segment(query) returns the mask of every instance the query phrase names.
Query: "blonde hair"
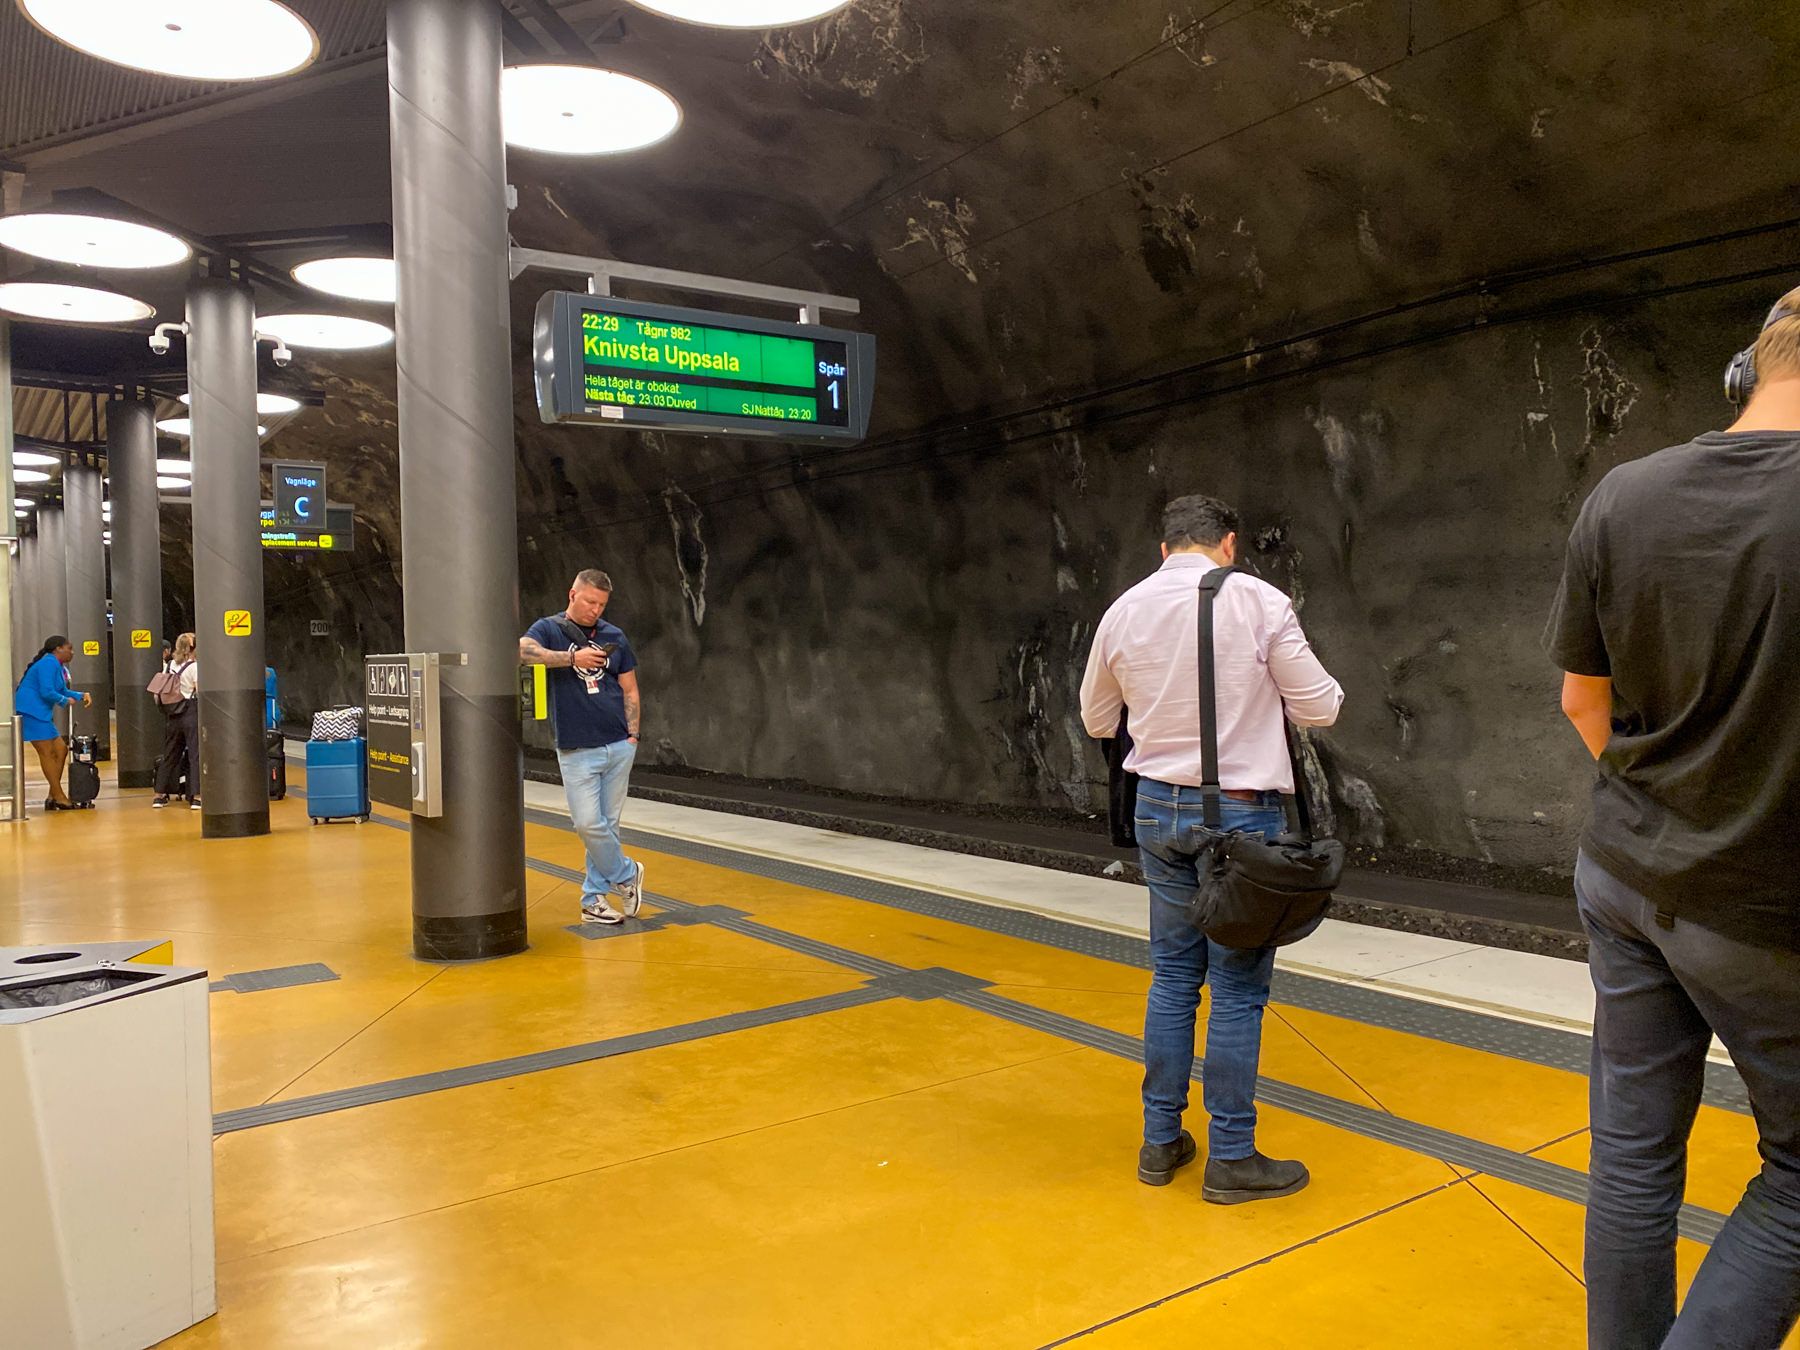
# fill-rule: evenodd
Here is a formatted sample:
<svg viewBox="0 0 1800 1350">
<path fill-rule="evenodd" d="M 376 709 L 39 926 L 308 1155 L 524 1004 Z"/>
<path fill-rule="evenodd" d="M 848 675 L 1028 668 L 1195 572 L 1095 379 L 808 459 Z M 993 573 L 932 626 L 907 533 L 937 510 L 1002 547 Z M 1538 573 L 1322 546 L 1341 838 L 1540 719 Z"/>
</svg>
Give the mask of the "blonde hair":
<svg viewBox="0 0 1800 1350">
<path fill-rule="evenodd" d="M 191 657 L 196 647 L 196 635 L 190 631 L 178 636 L 174 644 L 172 658 L 176 662 L 185 661 Z"/>
<path fill-rule="evenodd" d="M 1764 330 L 1756 343 L 1754 359 L 1758 383 L 1769 380 L 1800 377 L 1800 287 L 1786 293 L 1777 306 L 1785 315 Z"/>
</svg>

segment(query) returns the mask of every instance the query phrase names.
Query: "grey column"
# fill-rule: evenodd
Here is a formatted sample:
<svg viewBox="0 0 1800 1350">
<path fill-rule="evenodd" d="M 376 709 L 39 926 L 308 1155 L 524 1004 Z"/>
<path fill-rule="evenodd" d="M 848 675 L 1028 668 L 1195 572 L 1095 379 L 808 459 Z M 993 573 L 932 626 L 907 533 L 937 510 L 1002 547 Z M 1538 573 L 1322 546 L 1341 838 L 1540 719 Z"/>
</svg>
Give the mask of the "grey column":
<svg viewBox="0 0 1800 1350">
<path fill-rule="evenodd" d="M 42 503 L 37 511 L 39 544 L 37 562 L 38 579 L 36 615 L 41 632 L 39 642 L 52 635 L 69 635 L 69 613 L 66 566 L 66 544 L 62 504 Z M 70 713 L 63 711 L 56 714 L 56 723 L 63 733 L 68 734 Z"/>
<path fill-rule="evenodd" d="M 411 840 L 414 951 L 424 959 L 462 960 L 514 953 L 526 945 L 521 741 L 516 697 L 519 618 L 505 154 L 499 116 L 500 10 L 488 0 L 395 0 L 388 7 L 388 58 L 395 250 L 398 271 L 397 346 L 400 487 L 405 638 L 409 650 L 467 654 L 467 665 L 444 664 L 442 678 L 443 815 L 414 819 Z"/>
<path fill-rule="evenodd" d="M 40 513 L 34 511 L 32 520 L 15 522 L 19 527 L 32 531 L 20 537 L 19 564 L 15 595 L 19 614 L 19 641 L 10 670 L 15 685 L 22 674 L 24 665 L 37 652 L 46 633 L 40 631 L 38 615 L 41 583 L 38 566 L 39 546 L 35 516 Z"/>
<path fill-rule="evenodd" d="M 20 577 L 24 524 L 14 512 L 13 442 L 12 419 L 13 396 L 9 322 L 0 318 L 0 494 L 4 499 L 6 512 L 0 534 L 20 539 L 18 550 L 0 542 L 0 664 L 0 678 L 16 684 L 14 671 L 22 668 L 25 655 L 24 609 L 25 591 Z M 16 713 L 10 701 L 0 705 L 0 816 L 15 821 L 24 820 L 22 749 L 15 733 Z"/>
<path fill-rule="evenodd" d="M 85 464 L 71 464 L 64 469 L 64 520 L 70 635 L 75 653 L 68 672 L 73 687 L 91 696 L 90 705 L 71 705 L 72 734 L 95 737 L 102 759 L 110 758 L 109 656 L 106 605 L 106 564 L 102 530 L 102 474 L 98 468 Z"/>
<path fill-rule="evenodd" d="M 192 513 L 201 758 L 202 836 L 210 839 L 266 834 L 269 829 L 267 761 L 263 731 L 264 645 L 262 557 L 260 539 L 261 464 L 257 433 L 254 304 L 250 290 L 239 282 L 213 278 L 193 282 L 187 295 L 187 364 L 191 403 Z"/>
<path fill-rule="evenodd" d="M 155 762 L 160 752 L 165 719 L 142 691 L 158 670 L 163 634 L 160 522 L 155 460 L 156 446 L 152 404 L 131 399 L 108 404 L 108 459 L 113 507 L 111 561 L 114 636 L 113 657 L 116 696 L 118 781 L 120 789 L 152 787 Z M 147 645 L 137 644 L 146 633 Z"/>
</svg>

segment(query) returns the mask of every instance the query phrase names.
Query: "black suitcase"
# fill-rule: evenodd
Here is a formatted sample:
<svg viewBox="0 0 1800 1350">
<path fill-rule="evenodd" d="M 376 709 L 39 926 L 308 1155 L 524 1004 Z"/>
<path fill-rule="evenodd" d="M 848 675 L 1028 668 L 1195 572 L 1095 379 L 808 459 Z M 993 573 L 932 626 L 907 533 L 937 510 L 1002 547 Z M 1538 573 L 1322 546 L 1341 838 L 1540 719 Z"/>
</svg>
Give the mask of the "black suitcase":
<svg viewBox="0 0 1800 1350">
<path fill-rule="evenodd" d="M 90 806 L 96 801 L 100 787 L 100 778 L 97 764 L 98 742 L 93 736 L 78 736 L 71 739 L 71 758 L 68 770 L 68 795 L 75 806 Z"/>
<path fill-rule="evenodd" d="M 284 736 L 280 731 L 271 730 L 265 733 L 269 782 L 269 800 L 284 800 L 287 789 Z"/>
</svg>

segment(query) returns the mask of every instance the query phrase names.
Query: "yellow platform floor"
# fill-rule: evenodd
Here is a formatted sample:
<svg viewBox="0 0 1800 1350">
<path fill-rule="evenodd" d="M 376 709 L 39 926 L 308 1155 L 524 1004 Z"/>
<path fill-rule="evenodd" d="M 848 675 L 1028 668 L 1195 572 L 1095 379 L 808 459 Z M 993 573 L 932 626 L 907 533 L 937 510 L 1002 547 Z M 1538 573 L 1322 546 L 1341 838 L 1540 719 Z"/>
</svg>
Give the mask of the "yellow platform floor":
<svg viewBox="0 0 1800 1350">
<path fill-rule="evenodd" d="M 1314 1010 L 1272 1006 L 1262 1068 L 1282 1106 L 1264 1105 L 1258 1143 L 1311 1165 L 1312 1187 L 1291 1199 L 1223 1209 L 1202 1203 L 1198 1164 L 1160 1190 L 1136 1182 L 1139 1068 L 1131 1061 L 1148 975 L 1123 962 L 665 853 L 648 853 L 651 923 L 593 941 L 574 934 L 581 846 L 564 828 L 528 825 L 531 951 L 495 962 L 442 968 L 409 956 L 408 835 L 391 823 L 310 825 L 303 799 L 276 804 L 269 838 L 201 842 L 198 815 L 106 789 L 99 809 L 0 829 L 13 884 L 0 897 L 0 945 L 171 936 L 177 961 L 221 976 L 321 962 L 336 978 L 279 990 L 213 993 L 220 1314 L 169 1345 L 267 1347 L 971 1347 L 1244 1345 L 1253 1347 L 1580 1346 L 1582 1208 L 1556 1191 L 1587 1165 L 1583 1075 Z M 1696 1133 L 1689 1197 L 1700 1230 L 1730 1208 L 1758 1162 L 1748 1116 L 1707 1106 Z M 350 1106 L 332 1094 L 371 1084 L 381 1100 Z M 1689 1275 L 1705 1246 L 1682 1242 Z"/>
</svg>

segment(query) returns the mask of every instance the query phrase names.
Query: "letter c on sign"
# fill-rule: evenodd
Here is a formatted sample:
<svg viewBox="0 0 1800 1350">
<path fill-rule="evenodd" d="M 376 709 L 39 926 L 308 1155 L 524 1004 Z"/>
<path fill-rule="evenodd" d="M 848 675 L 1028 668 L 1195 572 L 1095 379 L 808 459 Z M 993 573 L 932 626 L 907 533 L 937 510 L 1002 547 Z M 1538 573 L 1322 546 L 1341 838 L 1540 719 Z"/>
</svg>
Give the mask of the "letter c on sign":
<svg viewBox="0 0 1800 1350">
<path fill-rule="evenodd" d="M 294 499 L 293 510 L 295 515 L 302 518 L 310 518 L 310 498 L 306 496 L 299 496 Z"/>
</svg>

